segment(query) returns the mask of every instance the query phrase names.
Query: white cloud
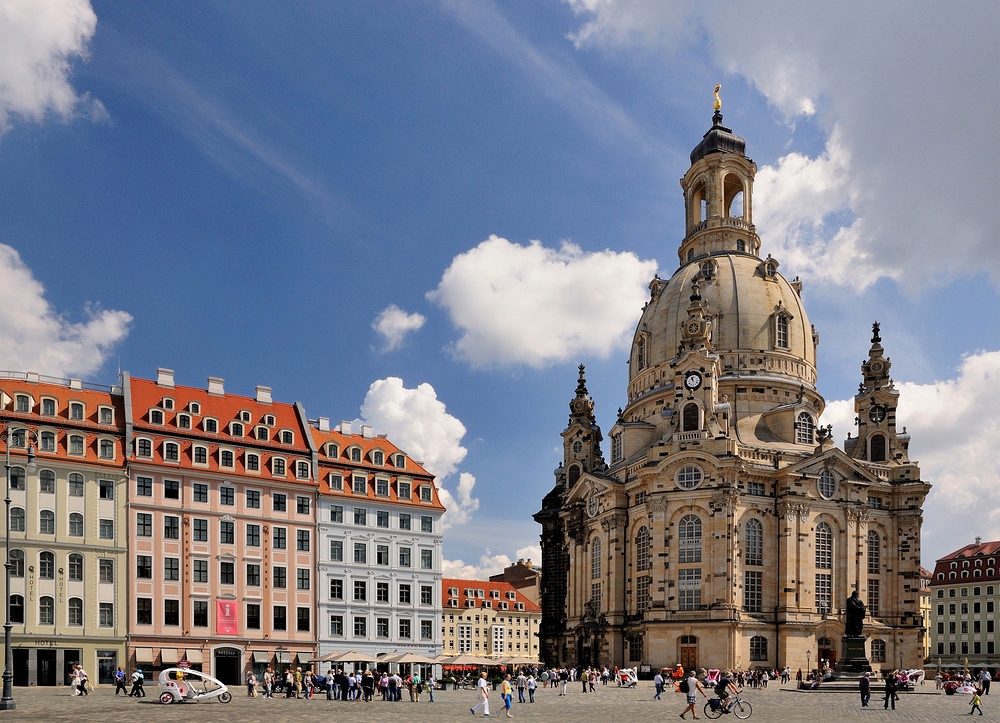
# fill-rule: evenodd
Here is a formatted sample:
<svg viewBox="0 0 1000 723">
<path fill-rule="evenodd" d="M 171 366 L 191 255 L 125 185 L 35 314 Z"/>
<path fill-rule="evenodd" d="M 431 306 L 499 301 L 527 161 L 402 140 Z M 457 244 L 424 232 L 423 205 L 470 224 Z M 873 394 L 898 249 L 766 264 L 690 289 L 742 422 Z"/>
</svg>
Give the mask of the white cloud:
<svg viewBox="0 0 1000 723">
<path fill-rule="evenodd" d="M 579 47 L 639 47 L 672 56 L 683 43 L 707 41 L 716 66 L 747 78 L 787 120 L 813 115 L 828 134 L 827 148 L 819 158 L 787 157 L 774 169 L 761 168 L 762 177 L 790 186 L 785 203 L 757 222 L 766 243 L 778 243 L 781 232 L 793 232 L 781 243 L 795 255 L 812 257 L 802 273 L 861 288 L 880 277 L 893 277 L 912 289 L 925 282 L 941 284 L 972 267 L 986 272 L 1000 285 L 1000 249 L 993 221 L 996 170 L 1000 149 L 988 120 L 1000 112 L 999 94 L 992 93 L 995 59 L 995 29 L 1000 18 L 995 4 L 921 5 L 919 12 L 900 13 L 897 5 L 854 2 L 821 5 L 780 2 L 708 3 L 664 3 L 657 0 L 567 0 L 584 21 L 572 36 Z M 808 202 L 817 196 L 816 182 L 822 183 L 823 220 Z M 759 199 L 754 206 L 760 214 L 765 206 Z"/>
<path fill-rule="evenodd" d="M 489 576 L 502 573 L 505 567 L 511 564 L 510 558 L 504 554 L 493 555 L 488 548 L 480 558 L 478 564 L 471 563 L 467 565 L 462 559 L 451 561 L 443 560 L 443 575 L 450 578 L 486 580 Z"/>
<path fill-rule="evenodd" d="M 641 261 L 634 253 L 606 251 L 588 253 L 565 241 L 558 250 L 546 248 L 537 240 L 524 247 L 494 235 L 474 248 L 455 257 L 436 288 L 426 296 L 447 310 L 462 334 L 454 346 L 454 354 L 477 368 L 521 364 L 539 367 L 588 355 L 604 358 L 615 350 L 627 347 L 644 303 L 648 297 L 647 286 L 657 267 L 655 260 Z"/>
<path fill-rule="evenodd" d="M 541 549 L 539 545 L 530 545 L 519 549 L 515 552 L 516 559 L 530 560 L 536 568 L 541 566 Z"/>
<path fill-rule="evenodd" d="M 61 377 L 73 375 L 86 376 L 100 369 L 112 347 L 126 337 L 132 317 L 127 312 L 103 310 L 88 306 L 86 310 L 88 321 L 72 324 L 56 312 L 45 298 L 45 289 L 23 262 L 16 250 L 0 243 L 0 340 L 0 368 L 7 370 L 36 371 L 43 374 Z"/>
<path fill-rule="evenodd" d="M 14 117 L 21 117 L 35 122 L 40 121 L 49 113 L 68 119 L 81 112 L 96 120 L 107 117 L 106 111 L 99 101 L 78 94 L 69 83 L 72 62 L 77 59 L 87 59 L 87 46 L 96 29 L 97 18 L 88 0 L 0 0 L 0 134 L 8 130 Z"/>
<path fill-rule="evenodd" d="M 442 519 L 444 528 L 466 523 L 479 506 L 479 499 L 471 496 L 477 479 L 471 474 L 462 472 L 454 492 L 444 486 L 444 480 L 454 474 L 467 453 L 467 449 L 460 444 L 467 430 L 458 419 L 447 412 L 445 404 L 439 400 L 432 385 L 423 382 L 414 389 L 405 388 L 400 378 L 390 377 L 371 384 L 361 408 L 361 417 L 380 432 L 387 434 L 388 438 L 435 476 L 440 498 L 447 510 Z"/>
<path fill-rule="evenodd" d="M 419 330 L 426 323 L 426 318 L 418 313 L 409 314 L 394 304 L 390 304 L 378 314 L 372 323 L 372 328 L 383 337 L 384 341 L 383 351 L 391 351 L 400 347 L 406 335 L 411 332 Z"/>
<path fill-rule="evenodd" d="M 984 351 L 964 357 L 955 379 L 923 384 L 899 383 L 898 424 L 906 427 L 911 437 L 910 458 L 919 461 L 922 478 L 934 486 L 924 507 L 923 560 L 925 565 L 968 542 L 976 535 L 989 539 L 1000 539 L 1000 461 L 995 452 L 1000 445 L 1000 427 L 995 410 L 996 399 L 1000 399 L 1000 351 Z M 836 438 L 841 439 L 855 426 L 853 400 L 839 400 L 828 404 L 822 422 L 834 424 Z"/>
</svg>

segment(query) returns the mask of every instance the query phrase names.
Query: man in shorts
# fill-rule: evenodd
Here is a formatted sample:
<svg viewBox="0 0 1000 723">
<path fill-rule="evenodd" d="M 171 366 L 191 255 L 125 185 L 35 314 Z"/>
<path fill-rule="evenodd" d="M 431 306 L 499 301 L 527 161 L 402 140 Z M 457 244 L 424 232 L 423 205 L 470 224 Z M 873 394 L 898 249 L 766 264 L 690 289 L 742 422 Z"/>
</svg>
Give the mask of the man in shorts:
<svg viewBox="0 0 1000 723">
<path fill-rule="evenodd" d="M 724 671 L 721 675 L 719 680 L 714 690 L 715 693 L 722 702 L 725 710 L 728 711 L 732 703 L 727 701 L 731 694 L 738 694 L 739 692 L 734 683 L 730 671 Z"/>
<path fill-rule="evenodd" d="M 696 702 L 696 696 L 699 691 L 707 699 L 707 695 L 697 679 L 695 672 L 691 669 L 689 676 L 686 680 L 687 686 L 686 694 L 687 706 L 679 716 L 684 720 L 686 712 L 691 711 L 693 719 L 698 719 L 695 708 Z"/>
</svg>

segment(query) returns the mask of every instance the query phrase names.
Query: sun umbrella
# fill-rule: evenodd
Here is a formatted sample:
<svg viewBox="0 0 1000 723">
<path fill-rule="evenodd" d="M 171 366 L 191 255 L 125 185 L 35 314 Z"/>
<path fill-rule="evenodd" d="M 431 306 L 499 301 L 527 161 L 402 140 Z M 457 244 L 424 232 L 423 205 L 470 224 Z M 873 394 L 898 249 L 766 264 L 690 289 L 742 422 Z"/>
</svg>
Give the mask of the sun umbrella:
<svg viewBox="0 0 1000 723">
<path fill-rule="evenodd" d="M 339 662 L 343 663 L 350 662 L 371 662 L 369 663 L 378 662 L 377 658 L 368 654 L 352 650 L 339 655 L 326 662 Z"/>
<path fill-rule="evenodd" d="M 434 664 L 435 660 L 419 654 L 413 653 L 406 653 L 390 661 L 397 664 Z"/>
<path fill-rule="evenodd" d="M 439 664 L 448 665 L 453 661 L 454 657 L 446 654 L 442 654 L 434 658 L 434 663 Z"/>
<path fill-rule="evenodd" d="M 493 663 L 493 661 L 479 656 L 475 656 L 468 654 L 462 654 L 452 659 L 447 665 L 488 665 Z"/>
</svg>

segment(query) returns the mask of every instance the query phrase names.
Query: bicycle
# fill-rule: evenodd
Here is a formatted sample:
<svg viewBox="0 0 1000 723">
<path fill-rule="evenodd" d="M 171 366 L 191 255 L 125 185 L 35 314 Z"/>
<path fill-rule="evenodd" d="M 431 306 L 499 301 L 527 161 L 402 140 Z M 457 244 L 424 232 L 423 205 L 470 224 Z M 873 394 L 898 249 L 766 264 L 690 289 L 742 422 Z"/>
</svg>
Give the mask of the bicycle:
<svg viewBox="0 0 1000 723">
<path fill-rule="evenodd" d="M 725 702 L 718 698 L 712 698 L 707 701 L 704 707 L 704 713 L 707 718 L 712 719 L 717 719 L 727 712 L 732 712 L 737 719 L 748 719 L 752 714 L 752 705 L 741 698 L 740 691 L 732 700 L 727 711 Z"/>
</svg>

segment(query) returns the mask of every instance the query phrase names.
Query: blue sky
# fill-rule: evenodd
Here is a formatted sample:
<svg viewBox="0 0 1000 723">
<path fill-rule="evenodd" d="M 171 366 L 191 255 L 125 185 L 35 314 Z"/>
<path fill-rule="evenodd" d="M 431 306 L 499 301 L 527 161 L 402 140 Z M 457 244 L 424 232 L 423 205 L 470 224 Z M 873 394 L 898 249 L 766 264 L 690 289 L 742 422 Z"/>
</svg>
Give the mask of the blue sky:
<svg viewBox="0 0 1000 723">
<path fill-rule="evenodd" d="M 820 389 L 829 402 L 851 398 L 876 317 L 905 395 L 901 415 L 913 435 L 911 452 L 936 488 L 925 516 L 924 564 L 980 535 L 1000 537 L 1000 466 L 989 452 L 1000 440 L 994 408 L 1000 394 L 999 247 L 994 220 L 999 145 L 986 120 L 997 116 L 997 99 L 984 92 L 997 69 L 996 6 L 970 3 L 947 15 L 930 3 L 901 22 L 890 9 L 825 9 L 818 18 L 779 3 L 747 5 L 623 2 L 167 3 L 10 2 L 0 30 L 0 248 L 1 366 L 112 382 L 119 368 L 150 378 L 159 365 L 175 369 L 179 383 L 203 386 L 208 375 L 223 376 L 228 391 L 250 394 L 257 383 L 271 385 L 277 398 L 302 401 L 311 416 L 367 420 L 436 467 L 456 508 L 444 547 L 454 571 L 486 573 L 538 543 L 531 515 L 550 486 L 579 362 L 585 363 L 601 426 L 608 429 L 625 398 L 627 347 L 650 269 L 672 275 L 683 221 L 679 183 L 690 151 L 710 125 L 712 86 L 721 81 L 725 116 L 760 168 L 754 209 L 764 248 L 805 281 L 806 308 L 820 333 Z M 852 415 L 843 403 L 830 405 L 837 439 L 845 437 Z M 388 338 L 372 324 L 390 304 L 399 308 Z"/>
</svg>

